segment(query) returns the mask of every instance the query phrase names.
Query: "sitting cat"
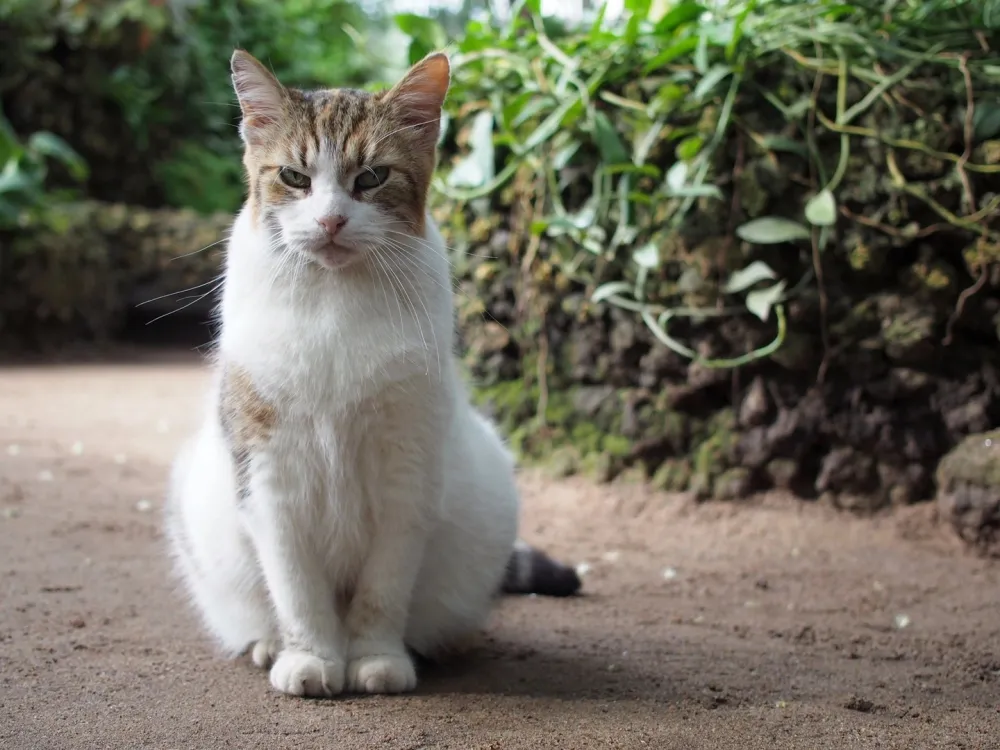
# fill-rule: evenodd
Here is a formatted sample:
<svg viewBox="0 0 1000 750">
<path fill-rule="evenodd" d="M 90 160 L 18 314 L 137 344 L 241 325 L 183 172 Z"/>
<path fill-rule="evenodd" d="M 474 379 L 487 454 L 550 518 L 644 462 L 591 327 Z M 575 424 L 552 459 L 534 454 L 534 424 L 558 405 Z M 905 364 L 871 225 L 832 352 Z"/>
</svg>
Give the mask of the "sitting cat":
<svg viewBox="0 0 1000 750">
<path fill-rule="evenodd" d="M 411 652 L 431 657 L 480 629 L 499 590 L 568 596 L 580 586 L 576 573 L 516 539 L 519 504 L 513 460 L 491 424 L 471 406 L 453 358 L 453 309 L 447 250 L 425 204 L 436 157 L 441 108 L 451 79 L 446 55 L 430 54 L 389 91 L 373 94 L 347 89 L 301 91 L 283 87 L 250 53 L 236 51 L 230 64 L 240 105 L 249 195 L 228 240 L 219 338 L 206 414 L 198 432 L 180 451 L 172 470 L 168 504 L 168 537 L 183 580 L 208 628 L 231 655 L 251 649 L 254 663 L 268 669 L 275 689 L 292 695 L 328 696 L 345 691 L 387 693 L 412 690 L 417 684 Z"/>
</svg>

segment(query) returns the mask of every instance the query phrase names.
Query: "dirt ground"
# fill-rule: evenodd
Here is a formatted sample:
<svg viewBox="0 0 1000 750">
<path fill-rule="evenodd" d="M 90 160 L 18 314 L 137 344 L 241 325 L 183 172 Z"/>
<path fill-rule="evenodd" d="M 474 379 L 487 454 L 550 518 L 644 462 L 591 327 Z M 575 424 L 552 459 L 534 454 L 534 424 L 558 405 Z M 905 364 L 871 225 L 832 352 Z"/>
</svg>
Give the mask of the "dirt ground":
<svg viewBox="0 0 1000 750">
<path fill-rule="evenodd" d="M 123 363 L 0 368 L 0 748 L 18 750 L 293 748 L 508 750 L 516 748 L 797 749 L 838 748 L 1000 748 L 1000 565 L 970 557 L 936 526 L 929 505 L 863 521 L 784 497 L 767 497 L 750 503 L 700 506 L 633 487 L 597 487 L 582 481 L 555 482 L 524 473 L 524 535 L 585 569 L 583 595 L 573 599 L 509 598 L 501 602 L 481 646 L 465 660 L 426 671 L 416 695 L 309 701 L 278 696 L 246 661 L 227 663 L 217 656 L 179 593 L 166 565 L 159 516 L 168 462 L 201 405 L 206 371 L 191 357 L 152 355 Z"/>
</svg>

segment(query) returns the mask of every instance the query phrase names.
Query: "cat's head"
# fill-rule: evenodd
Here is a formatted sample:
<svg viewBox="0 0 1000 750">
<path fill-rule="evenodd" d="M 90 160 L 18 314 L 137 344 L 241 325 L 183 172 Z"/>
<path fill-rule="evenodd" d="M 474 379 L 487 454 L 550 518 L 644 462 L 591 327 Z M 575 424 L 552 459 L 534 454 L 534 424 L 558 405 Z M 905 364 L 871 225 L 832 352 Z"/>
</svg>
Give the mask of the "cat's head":
<svg viewBox="0 0 1000 750">
<path fill-rule="evenodd" d="M 240 130 L 245 146 L 244 162 L 249 184 L 249 205 L 254 222 L 268 228 L 284 246 L 329 268 L 344 267 L 363 257 L 373 245 L 391 246 L 407 235 L 423 235 L 426 197 L 434 168 L 442 105 L 449 86 L 450 70 L 448 58 L 442 53 L 433 53 L 412 67 L 395 87 L 377 94 L 347 89 L 301 91 L 285 87 L 258 61 L 246 51 L 236 50 L 231 61 L 233 83 L 242 111 Z"/>
</svg>

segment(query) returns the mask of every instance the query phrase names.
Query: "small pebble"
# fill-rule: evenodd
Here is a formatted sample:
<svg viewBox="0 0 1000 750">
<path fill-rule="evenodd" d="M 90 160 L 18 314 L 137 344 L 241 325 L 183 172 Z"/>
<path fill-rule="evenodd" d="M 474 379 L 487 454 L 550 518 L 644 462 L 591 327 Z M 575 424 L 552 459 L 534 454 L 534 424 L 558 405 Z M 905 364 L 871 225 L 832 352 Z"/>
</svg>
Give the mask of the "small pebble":
<svg viewBox="0 0 1000 750">
<path fill-rule="evenodd" d="M 140 499 L 136 505 L 136 509 L 141 512 L 147 512 L 151 510 L 153 506 L 151 502 L 146 499 Z"/>
<path fill-rule="evenodd" d="M 12 519 L 16 518 L 21 515 L 19 509 L 11 507 L 2 509 L 2 514 L 5 519 Z"/>
<path fill-rule="evenodd" d="M 590 564 L 585 562 L 581 562 L 576 566 L 575 570 L 578 576 L 582 577 L 588 573 L 591 568 Z"/>
<path fill-rule="evenodd" d="M 20 446 L 16 444 L 12 444 L 7 447 L 7 454 L 10 456 L 15 456 L 19 455 L 21 451 Z"/>
<path fill-rule="evenodd" d="M 911 622 L 911 618 L 905 614 L 897 614 L 894 619 L 894 624 L 897 629 L 903 629 L 909 626 Z"/>
<path fill-rule="evenodd" d="M 123 453 L 119 453 L 114 456 L 114 462 L 117 464 L 125 464 L 127 460 L 127 456 Z"/>
<path fill-rule="evenodd" d="M 790 553 L 792 557 L 799 557 L 800 553 L 799 547 L 795 547 L 791 549 L 791 553 Z"/>
<path fill-rule="evenodd" d="M 988 438 L 984 440 L 985 447 L 987 447 L 988 448 L 992 446 L 992 439 Z"/>
<path fill-rule="evenodd" d="M 84 447 L 82 442 L 76 440 L 71 447 L 71 454 L 78 456 L 83 454 Z"/>
<path fill-rule="evenodd" d="M 775 703 L 775 707 L 780 709 L 782 708 L 786 708 L 787 706 L 787 702 L 783 700 L 780 700 Z"/>
<path fill-rule="evenodd" d="M 662 575 L 665 580 L 672 580 L 676 579 L 678 575 L 678 571 L 672 567 L 668 567 L 663 571 Z"/>
<path fill-rule="evenodd" d="M 620 552 L 616 551 L 610 551 L 603 554 L 602 557 L 603 560 L 609 563 L 613 563 L 617 562 L 620 557 Z"/>
<path fill-rule="evenodd" d="M 877 580 L 873 582 L 873 590 L 877 592 L 881 592 L 885 590 L 884 585 Z"/>
<path fill-rule="evenodd" d="M 84 628 L 86 625 L 85 621 L 80 617 L 76 617 L 69 622 L 70 626 L 74 628 L 79 629 Z"/>
<path fill-rule="evenodd" d="M 53 473 L 48 470 L 44 470 L 38 473 L 38 477 L 39 481 L 45 482 L 49 482 L 53 481 L 54 477 Z"/>
</svg>

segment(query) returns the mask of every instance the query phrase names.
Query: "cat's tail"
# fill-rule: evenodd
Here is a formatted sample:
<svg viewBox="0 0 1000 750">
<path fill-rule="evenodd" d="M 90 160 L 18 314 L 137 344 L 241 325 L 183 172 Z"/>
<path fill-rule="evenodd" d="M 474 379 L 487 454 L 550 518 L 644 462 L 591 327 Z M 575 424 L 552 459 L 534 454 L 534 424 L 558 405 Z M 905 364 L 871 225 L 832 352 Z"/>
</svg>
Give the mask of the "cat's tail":
<svg viewBox="0 0 1000 750">
<path fill-rule="evenodd" d="M 581 581 L 574 568 L 562 564 L 554 560 L 543 551 L 528 544 L 519 538 L 508 561 L 501 588 L 504 594 L 535 594 L 558 597 L 566 597 L 577 593 L 581 586 Z"/>
</svg>

